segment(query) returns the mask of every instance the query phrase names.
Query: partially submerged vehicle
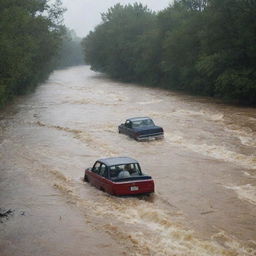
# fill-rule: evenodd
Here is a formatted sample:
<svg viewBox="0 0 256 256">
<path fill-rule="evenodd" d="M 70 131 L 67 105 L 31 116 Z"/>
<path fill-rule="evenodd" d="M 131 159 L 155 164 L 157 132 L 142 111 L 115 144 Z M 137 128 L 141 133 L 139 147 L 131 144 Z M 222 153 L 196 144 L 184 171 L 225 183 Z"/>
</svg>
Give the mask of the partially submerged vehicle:
<svg viewBox="0 0 256 256">
<path fill-rule="evenodd" d="M 162 127 L 158 126 L 156 126 L 151 118 L 147 117 L 136 117 L 134 118 L 130 118 L 126 120 L 126 122 L 118 126 L 118 131 L 131 137 L 138 141 L 156 139 L 160 139 L 164 137 L 164 131 Z"/>
<path fill-rule="evenodd" d="M 120 196 L 124 195 L 128 195 L 149 194 L 154 192 L 154 182 L 151 176 L 146 174 L 142 173 L 141 168 L 139 164 L 136 160 L 129 157 L 113 157 L 111 158 L 99 159 L 94 163 L 93 167 L 86 169 L 84 175 L 84 180 L 90 183 L 99 189 L 110 194 Z"/>
</svg>

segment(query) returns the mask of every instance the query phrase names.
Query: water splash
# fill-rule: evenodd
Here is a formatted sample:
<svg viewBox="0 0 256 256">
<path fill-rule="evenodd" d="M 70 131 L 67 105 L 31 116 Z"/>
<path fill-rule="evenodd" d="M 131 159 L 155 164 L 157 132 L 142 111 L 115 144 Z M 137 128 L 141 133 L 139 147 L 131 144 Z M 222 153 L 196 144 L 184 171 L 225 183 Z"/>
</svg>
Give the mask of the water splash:
<svg viewBox="0 0 256 256">
<path fill-rule="evenodd" d="M 254 185 L 250 184 L 245 184 L 247 185 L 235 186 L 224 186 L 228 189 L 230 189 L 236 192 L 238 196 L 239 199 L 244 200 L 252 204 L 256 205 L 256 187 Z"/>
<path fill-rule="evenodd" d="M 193 231 L 186 228 L 174 218 L 175 214 L 162 209 L 154 201 L 150 202 L 133 198 L 121 198 L 109 196 L 91 187 L 96 196 L 94 199 L 84 198 L 77 188 L 71 183 L 69 179 L 65 179 L 54 171 L 52 172 L 60 182 L 55 181 L 54 187 L 67 196 L 69 202 L 83 210 L 88 222 L 95 226 L 95 228 L 101 228 L 121 244 L 126 243 L 127 246 L 133 249 L 136 253 L 130 255 L 140 255 L 183 256 L 187 255 L 198 256 L 230 256 L 245 255 L 243 256 L 255 255 L 256 251 L 253 248 L 244 246 L 236 240 L 223 233 L 215 234 L 209 241 L 198 239 Z M 98 216 L 99 227 L 94 221 L 90 221 L 90 218 L 94 218 Z M 108 219 L 108 224 L 104 223 L 101 227 L 101 218 Z M 219 241 L 222 236 L 221 243 Z"/>
<path fill-rule="evenodd" d="M 165 133 L 165 139 L 170 143 L 182 145 L 184 147 L 188 149 L 206 156 L 212 157 L 219 160 L 223 160 L 227 162 L 234 163 L 240 166 L 247 168 L 256 170 L 256 156 L 254 155 L 247 155 L 239 153 L 232 151 L 227 148 L 223 146 L 217 145 L 208 145 L 204 143 L 202 144 L 196 144 L 184 138 L 182 135 L 178 134 L 171 134 Z"/>
</svg>

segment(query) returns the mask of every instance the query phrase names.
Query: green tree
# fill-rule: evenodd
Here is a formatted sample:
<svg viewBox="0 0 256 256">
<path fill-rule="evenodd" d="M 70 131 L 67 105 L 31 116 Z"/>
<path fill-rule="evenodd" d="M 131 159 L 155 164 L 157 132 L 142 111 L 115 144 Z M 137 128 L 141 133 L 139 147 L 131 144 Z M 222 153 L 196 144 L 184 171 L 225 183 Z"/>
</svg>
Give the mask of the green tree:
<svg viewBox="0 0 256 256">
<path fill-rule="evenodd" d="M 135 81 L 177 90 L 182 90 L 192 93 L 207 95 L 237 101 L 248 104 L 256 104 L 256 5 L 255 1 L 235 0 L 175 0 L 173 4 L 157 14 L 152 12 L 148 8 L 137 3 L 133 5 L 115 5 L 102 15 L 102 23 L 84 39 L 82 43 L 86 62 L 95 70 L 106 73 L 115 78 L 127 81 Z"/>
<path fill-rule="evenodd" d="M 215 94 L 220 97 L 237 100 L 247 103 L 256 104 L 256 28 L 256 3 L 253 1 L 210 0 L 204 14 L 203 32 L 201 34 L 202 50 L 197 65 L 198 70 L 202 73 L 206 84 L 211 83 L 215 90 Z"/>
<path fill-rule="evenodd" d="M 60 6 L 60 0 L 50 7 L 45 0 L 0 0 L 0 14 L 1 18 L 0 27 L 0 55 L 1 59 L 0 66 L 0 106 L 5 104 L 11 97 L 17 94 L 23 93 L 30 88 L 34 87 L 39 82 L 46 78 L 49 73 L 52 69 L 51 60 L 56 53 L 61 41 L 62 28 L 61 23 L 61 15 L 64 10 Z"/>
<path fill-rule="evenodd" d="M 118 4 L 111 8 L 105 13 L 102 14 L 102 24 L 96 27 L 95 31 L 90 33 L 83 41 L 83 45 L 85 50 L 85 60 L 92 65 L 92 69 L 105 72 L 116 78 L 131 81 L 136 79 L 136 73 L 134 69 L 135 65 L 133 64 L 138 60 L 136 44 L 142 34 L 152 29 L 152 25 L 154 21 L 155 15 L 146 7 L 137 3 L 123 6 Z"/>
<path fill-rule="evenodd" d="M 173 5 L 158 14 L 159 25 L 162 36 L 162 46 L 163 54 L 161 66 L 163 75 L 163 82 L 167 88 L 181 89 L 198 93 L 205 93 L 200 83 L 199 75 L 195 67 L 196 62 L 200 51 L 200 42 L 199 35 L 201 31 L 200 26 L 203 6 L 196 2 L 199 1 L 189 1 L 175 1 Z"/>
</svg>

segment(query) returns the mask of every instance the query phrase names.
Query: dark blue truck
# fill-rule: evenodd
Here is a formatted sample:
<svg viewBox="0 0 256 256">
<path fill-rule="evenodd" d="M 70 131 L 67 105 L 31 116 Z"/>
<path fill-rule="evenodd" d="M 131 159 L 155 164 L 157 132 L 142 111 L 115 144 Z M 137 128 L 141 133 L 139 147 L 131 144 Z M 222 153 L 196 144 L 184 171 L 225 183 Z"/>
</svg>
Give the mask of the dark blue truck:
<svg viewBox="0 0 256 256">
<path fill-rule="evenodd" d="M 162 127 L 158 126 L 156 126 L 151 118 L 147 117 L 133 117 L 135 118 L 130 118 L 126 120 L 126 122 L 118 126 L 118 129 L 119 133 L 125 134 L 139 141 L 146 140 L 156 139 L 160 139 L 164 137 L 164 131 Z"/>
</svg>

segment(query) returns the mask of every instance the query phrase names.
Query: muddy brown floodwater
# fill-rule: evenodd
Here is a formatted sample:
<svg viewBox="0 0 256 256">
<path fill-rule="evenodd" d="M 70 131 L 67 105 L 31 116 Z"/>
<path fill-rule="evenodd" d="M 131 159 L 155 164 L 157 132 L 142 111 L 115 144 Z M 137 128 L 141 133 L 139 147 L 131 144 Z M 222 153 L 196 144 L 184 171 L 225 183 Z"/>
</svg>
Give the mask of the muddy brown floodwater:
<svg viewBox="0 0 256 256">
<path fill-rule="evenodd" d="M 0 194 L 0 256 L 61 255 L 155 255 L 197 255 L 256 255 L 256 109 L 226 105 L 206 98 L 188 96 L 164 90 L 116 82 L 90 70 L 89 66 L 80 66 L 54 72 L 47 82 L 38 87 L 34 93 L 17 99 L 13 104 L 0 113 L 0 155 L 1 159 Z M 93 164 L 96 159 L 111 156 L 129 156 L 138 160 L 145 172 L 153 176 L 156 186 L 156 193 L 153 197 L 124 198 L 110 196 L 82 182 L 83 170 Z M 136 116 L 151 116 L 165 131 L 165 139 L 147 142 L 137 142 L 124 135 L 118 134 L 117 126 L 127 118 Z M 9 215 L 3 216 L 10 208 Z"/>
</svg>

